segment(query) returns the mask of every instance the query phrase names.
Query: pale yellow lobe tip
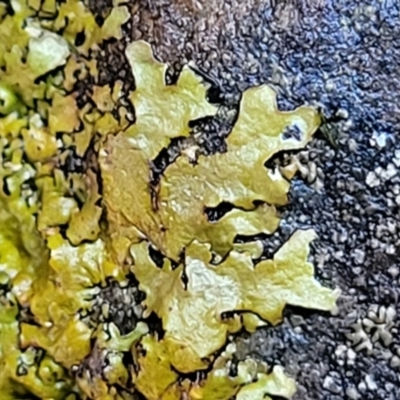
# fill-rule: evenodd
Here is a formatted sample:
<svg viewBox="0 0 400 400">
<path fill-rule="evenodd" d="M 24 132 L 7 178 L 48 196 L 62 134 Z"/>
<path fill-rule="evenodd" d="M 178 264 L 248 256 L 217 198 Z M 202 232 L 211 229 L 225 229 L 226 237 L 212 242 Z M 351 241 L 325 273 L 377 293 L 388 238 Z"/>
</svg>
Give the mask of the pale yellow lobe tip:
<svg viewBox="0 0 400 400">
<path fill-rule="evenodd" d="M 150 44 L 144 41 L 136 41 L 127 46 L 125 53 L 132 69 L 134 75 L 142 70 L 142 68 L 147 67 L 150 75 L 152 69 L 157 67 L 163 71 L 166 70 L 166 66 L 155 59 L 152 48 Z M 141 76 L 135 76 L 136 80 Z"/>
<path fill-rule="evenodd" d="M 61 37 L 51 32 L 44 31 L 39 38 L 30 38 L 29 51 L 27 59 L 28 64 L 31 68 L 36 77 L 40 76 L 56 68 L 65 64 L 70 52 L 67 42 Z"/>
</svg>

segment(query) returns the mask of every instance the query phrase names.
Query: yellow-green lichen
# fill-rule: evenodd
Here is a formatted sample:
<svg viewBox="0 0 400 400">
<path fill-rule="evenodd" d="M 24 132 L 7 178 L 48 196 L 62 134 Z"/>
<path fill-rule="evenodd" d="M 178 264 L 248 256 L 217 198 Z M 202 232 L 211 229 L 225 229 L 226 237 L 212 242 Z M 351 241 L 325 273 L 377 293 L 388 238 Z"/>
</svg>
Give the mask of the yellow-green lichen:
<svg viewBox="0 0 400 400">
<path fill-rule="evenodd" d="M 250 239 L 255 235 L 275 232 L 280 220 L 275 207 L 285 205 L 293 172 L 266 169 L 265 163 L 278 152 L 303 148 L 311 139 L 321 120 L 314 108 L 304 106 L 289 112 L 278 111 L 274 90 L 264 84 L 244 91 L 238 109 L 238 117 L 226 141 L 226 152 L 206 155 L 184 150 L 155 183 L 152 177 L 152 163 L 174 138 L 191 138 L 191 123 L 204 117 L 216 117 L 218 107 L 207 102 L 207 85 L 186 65 L 174 85 L 165 84 L 167 66 L 154 58 L 150 45 L 140 40 L 127 46 L 125 54 L 134 78 L 135 90 L 126 94 L 122 80 L 106 85 L 100 84 L 97 60 L 102 41 L 123 38 L 122 25 L 130 21 L 129 7 L 117 0 L 100 27 L 93 13 L 80 0 L 13 0 L 8 7 L 0 3 L 0 392 L 5 400 L 25 397 L 72 399 L 76 394 L 86 399 L 133 399 L 137 390 L 149 400 L 229 400 L 268 399 L 272 396 L 292 397 L 295 381 L 285 376 L 281 367 L 269 368 L 250 359 L 237 364 L 237 376 L 231 376 L 230 367 L 235 349 L 227 337 L 243 328 L 251 332 L 266 324 L 275 325 L 281 321 L 284 307 L 290 305 L 326 310 L 335 308 L 336 293 L 320 285 L 313 277 L 314 269 L 307 261 L 309 243 L 314 237 L 312 230 L 296 232 L 270 260 L 259 261 L 263 251 L 260 241 Z M 145 295 L 143 320 L 130 332 L 122 334 L 112 319 L 95 324 L 83 316 L 96 312 L 96 298 L 111 279 L 124 284 L 132 273 Z M 76 82 L 85 79 L 91 84 L 88 104 L 80 108 Z M 209 220 L 205 211 L 227 202 L 233 208 L 216 221 Z M 163 338 L 147 323 L 149 315 L 161 319 Z M 118 102 L 123 95 L 128 95 L 136 117 L 133 124 L 130 112 Z M 150 247 L 160 252 L 161 268 L 151 259 Z M 248 243 L 237 243 L 237 235 L 249 237 Z M 297 139 L 285 134 L 296 128 Z M 80 168 L 73 170 L 79 156 Z"/>
</svg>

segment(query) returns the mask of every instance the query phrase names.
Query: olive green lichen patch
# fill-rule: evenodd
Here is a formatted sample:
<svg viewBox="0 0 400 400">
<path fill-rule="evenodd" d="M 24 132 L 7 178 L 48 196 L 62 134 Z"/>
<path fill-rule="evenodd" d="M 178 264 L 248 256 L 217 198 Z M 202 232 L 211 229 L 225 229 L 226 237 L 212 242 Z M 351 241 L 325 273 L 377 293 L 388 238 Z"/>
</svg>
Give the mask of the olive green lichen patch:
<svg viewBox="0 0 400 400">
<path fill-rule="evenodd" d="M 148 399 L 177 400 L 184 398 L 192 400 L 229 400 L 233 398 L 245 400 L 254 399 L 270 399 L 269 395 L 284 398 L 291 398 L 295 392 L 295 381 L 284 374 L 282 367 L 276 366 L 271 370 L 264 364 L 257 364 L 254 360 L 248 359 L 237 364 L 237 373 L 232 375 L 230 368 L 235 350 L 235 346 L 231 344 L 226 349 L 215 361 L 212 369 L 205 378 L 194 381 L 184 379 L 177 382 L 178 375 L 168 367 L 168 355 L 156 339 L 146 335 L 142 341 L 141 347 L 134 350 L 134 356 L 139 368 L 138 373 L 133 377 L 139 389 Z"/>
<path fill-rule="evenodd" d="M 265 84 L 243 92 L 236 121 L 226 140 L 226 151 L 207 156 L 191 151 L 182 152 L 157 180 L 153 179 L 153 163 L 173 139 L 192 137 L 191 126 L 204 117 L 215 118 L 218 108 L 207 100 L 208 87 L 187 65 L 173 85 L 166 84 L 167 66 L 154 58 L 150 45 L 142 41 L 128 44 L 125 54 L 135 80 L 135 90 L 126 94 L 122 80 L 105 85 L 99 84 L 98 57 L 101 44 L 108 39 L 119 40 L 123 37 L 122 25 L 130 20 L 129 7 L 118 0 L 101 24 L 81 0 L 14 0 L 6 5 L 0 0 L 0 391 L 2 398 L 103 399 L 135 399 L 138 392 L 148 400 L 262 400 L 277 396 L 290 399 L 296 387 L 280 366 L 267 366 L 249 359 L 238 363 L 234 359 L 235 348 L 229 338 L 243 328 L 251 333 L 262 326 L 279 324 L 286 304 L 328 311 L 334 308 L 337 294 L 314 280 L 314 268 L 307 260 L 309 244 L 316 234 L 311 230 L 295 232 L 270 260 L 262 260 L 262 245 L 251 237 L 275 232 L 281 222 L 276 208 L 286 204 L 292 174 L 264 166 L 278 152 L 303 148 L 311 139 L 321 120 L 314 108 L 304 106 L 288 112 L 278 110 L 275 92 Z M 106 302 L 101 305 L 102 320 L 96 321 L 100 293 L 112 283 L 118 288 L 136 281 L 143 296 L 135 301 L 128 297 L 112 316 Z M 215 221 L 208 218 L 206 210 L 218 208 L 222 204 L 229 204 L 231 209 Z M 134 110 L 135 121 L 120 101 L 127 94 Z M 126 310 L 131 331 L 117 323 Z M 89 87 L 83 95 L 79 88 L 83 80 Z M 238 243 L 237 236 L 248 237 L 247 243 Z M 154 251 L 158 254 L 157 266 L 153 259 Z M 141 301 L 140 312 L 132 314 Z"/>
<path fill-rule="evenodd" d="M 15 299 L 9 296 L 6 302 L 3 298 L 0 303 L 0 391 L 2 395 L 2 399 L 11 400 L 29 395 L 45 398 L 64 399 L 67 394 L 72 390 L 73 382 L 68 376 L 65 370 L 50 357 L 46 355 L 41 357 L 35 349 L 31 348 L 22 351 L 19 347 L 18 307 Z M 34 360 L 38 358 L 40 359 L 39 364 Z"/>
<path fill-rule="evenodd" d="M 297 231 L 271 260 L 254 263 L 250 254 L 240 247 L 235 251 L 236 235 L 252 236 L 261 233 L 273 233 L 280 223 L 275 208 L 286 203 L 289 182 L 276 171 L 268 170 L 264 165 L 276 152 L 304 147 L 319 124 L 319 116 L 312 108 L 302 107 L 290 112 L 280 112 L 276 105 L 275 94 L 267 85 L 250 89 L 243 94 L 236 123 L 227 139 L 227 151 L 209 156 L 200 156 L 194 161 L 183 155 L 167 168 L 156 187 L 151 186 L 151 163 L 171 139 L 190 135 L 189 122 L 216 112 L 206 101 L 206 88 L 190 69 L 184 69 L 175 86 L 165 84 L 165 66 L 155 60 L 147 43 L 137 42 L 128 47 L 127 52 L 135 79 L 136 88 L 130 97 L 136 112 L 136 123 L 131 128 L 108 139 L 101 152 L 101 162 L 105 201 L 111 233 L 118 251 L 123 251 L 120 243 L 138 242 L 129 248 L 133 261 L 132 271 L 139 281 L 139 288 L 145 292 L 145 316 L 154 313 L 161 318 L 165 336 L 160 340 L 150 336 L 143 343 L 145 355 L 137 354 L 139 369 L 135 382 L 138 388 L 148 399 L 177 398 L 189 390 L 179 384 L 179 372 L 187 373 L 211 367 L 216 352 L 226 343 L 228 334 L 236 332 L 243 326 L 251 331 L 266 322 L 273 325 L 281 321 L 283 308 L 288 304 L 325 310 L 334 309 L 337 295 L 314 280 L 313 266 L 307 262 L 308 245 L 315 235 L 313 231 Z M 216 207 L 222 203 L 230 203 L 234 208 L 217 221 L 208 220 L 204 209 Z M 164 255 L 162 268 L 153 262 L 149 253 L 149 243 Z M 252 386 L 264 398 L 263 383 Z M 287 136 L 288 130 L 297 130 L 295 137 Z M 224 259 L 221 263 L 215 263 L 214 256 Z M 233 316 L 227 320 L 222 319 L 227 313 Z M 156 382 L 155 375 L 165 377 Z M 242 398 L 249 396 L 243 391 Z M 179 263 L 183 253 L 184 261 Z"/>
<path fill-rule="evenodd" d="M 174 163 L 168 167 L 153 195 L 150 189 L 151 175 L 151 162 L 172 138 L 183 137 L 190 135 L 189 121 L 215 114 L 216 109 L 206 101 L 206 88 L 192 71 L 185 67 L 175 85 L 165 85 L 165 67 L 153 58 L 150 47 L 145 43 L 139 42 L 128 46 L 127 53 L 135 77 L 136 89 L 130 97 L 136 113 L 136 123 L 130 129 L 110 139 L 104 148 L 101 159 L 104 195 L 113 234 L 117 234 L 122 225 L 131 231 L 131 240 L 147 239 L 164 254 L 176 261 L 183 249 L 194 240 L 212 244 L 212 249 L 223 256 L 231 249 L 236 235 L 248 236 L 276 231 L 279 221 L 273 206 L 286 204 L 289 184 L 278 172 L 266 169 L 264 165 L 277 151 L 296 149 L 304 146 L 311 138 L 319 123 L 319 116 L 313 108 L 302 107 L 292 112 L 280 112 L 276 105 L 275 93 L 267 85 L 246 90 L 241 101 L 238 120 L 227 139 L 228 149 L 226 153 L 198 157 L 194 162 L 183 155 Z M 224 202 L 232 204 L 236 207 L 217 222 L 212 222 L 207 219 L 205 208 L 215 207 Z M 299 139 L 285 139 L 285 131 L 291 128 L 299 130 Z"/>
<path fill-rule="evenodd" d="M 225 313 L 253 313 L 262 319 L 273 325 L 281 321 L 283 310 L 286 304 L 323 310 L 332 309 L 335 305 L 336 296 L 327 288 L 322 287 L 313 277 L 313 266 L 307 262 L 308 246 L 314 235 L 313 231 L 297 231 L 281 249 L 277 252 L 272 260 L 262 261 L 254 265 L 249 254 L 233 251 L 219 264 L 211 263 L 210 245 L 193 242 L 186 248 L 184 263 L 173 270 L 171 264 L 167 259 L 162 268 L 158 268 L 149 257 L 146 243 L 134 244 L 131 249 L 135 264 L 132 269 L 140 284 L 139 288 L 146 293 L 146 313 L 154 312 L 162 319 L 165 335 L 161 343 L 169 355 L 168 360 L 175 369 L 187 373 L 197 369 L 208 367 L 210 357 L 225 344 L 228 333 L 238 329 L 237 325 L 221 319 Z"/>
<path fill-rule="evenodd" d="M 95 129 L 88 127 L 86 117 L 92 110 L 79 110 L 76 101 L 77 94 L 63 88 L 64 74 L 62 69 L 73 61 L 85 71 L 96 73 L 95 60 L 85 60 L 71 45 L 74 29 L 80 29 L 82 20 L 86 18 L 89 39 L 84 45 L 84 49 L 96 48 L 101 41 L 120 34 L 120 26 L 128 17 L 127 7 L 118 7 L 112 14 L 103 28 L 94 28 L 94 18 L 82 2 L 73 0 L 66 3 L 51 1 L 42 2 L 15 0 L 6 8 L 0 7 L 0 272 L 0 284 L 2 289 L 0 299 L 0 384 L 2 397 L 12 399 L 29 396 L 44 398 L 64 399 L 77 388 L 71 373 L 72 368 L 90 354 L 93 329 L 79 319 L 80 312 L 91 308 L 92 300 L 101 285 L 105 285 L 107 276 L 120 280 L 124 273 L 107 256 L 105 241 L 100 239 L 99 219 L 101 214 L 100 197 L 96 175 L 90 171 L 81 174 L 65 173 L 65 163 L 75 149 L 75 135 L 81 133 L 82 127 L 90 133 Z M 57 31 L 57 14 L 69 27 L 64 26 L 63 37 Z M 68 241 L 61 233 L 66 225 Z M 72 245 L 86 242 L 77 248 Z"/>
</svg>

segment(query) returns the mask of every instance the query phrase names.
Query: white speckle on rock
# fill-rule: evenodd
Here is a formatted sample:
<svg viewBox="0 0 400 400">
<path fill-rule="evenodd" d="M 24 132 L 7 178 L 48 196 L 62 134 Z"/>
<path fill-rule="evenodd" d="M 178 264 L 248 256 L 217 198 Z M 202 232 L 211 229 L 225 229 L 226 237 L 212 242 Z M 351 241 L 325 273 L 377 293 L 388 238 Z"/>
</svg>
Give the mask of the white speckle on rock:
<svg viewBox="0 0 400 400">
<path fill-rule="evenodd" d="M 352 118 L 351 120 L 350 118 L 346 120 L 342 127 L 342 131 L 347 132 L 353 127 L 353 123 Z"/>
<path fill-rule="evenodd" d="M 336 348 L 335 353 L 336 357 L 340 358 L 343 357 L 347 350 L 347 346 L 343 345 L 340 345 Z"/>
<path fill-rule="evenodd" d="M 358 386 L 358 388 L 361 392 L 365 392 L 367 388 L 367 387 L 364 381 L 361 381 Z"/>
<path fill-rule="evenodd" d="M 388 244 L 385 249 L 386 254 L 393 255 L 395 254 L 397 250 L 396 251 L 396 247 L 392 244 Z"/>
<path fill-rule="evenodd" d="M 365 253 L 364 251 L 360 249 L 356 249 L 353 253 L 353 255 L 355 262 L 359 265 L 363 264 L 365 260 Z"/>
<path fill-rule="evenodd" d="M 331 392 L 331 393 L 338 394 L 341 392 L 341 388 L 339 384 L 336 382 L 334 378 L 328 375 L 328 376 L 325 377 L 323 384 L 323 388 Z"/>
<path fill-rule="evenodd" d="M 397 175 L 398 171 L 394 164 L 390 163 L 389 163 L 386 169 L 383 169 L 380 175 L 384 180 L 389 180 L 393 178 L 393 177 Z"/>
<path fill-rule="evenodd" d="M 396 368 L 400 367 L 400 357 L 396 356 L 393 356 L 390 362 L 390 367 L 392 368 Z"/>
<path fill-rule="evenodd" d="M 383 149 L 386 145 L 388 136 L 386 133 L 382 133 L 374 132 L 371 139 L 370 140 L 370 144 L 380 149 Z"/>
<path fill-rule="evenodd" d="M 349 115 L 349 113 L 346 109 L 341 108 L 336 112 L 336 116 L 339 118 L 346 119 L 348 119 Z"/>
<path fill-rule="evenodd" d="M 356 359 L 357 355 L 355 351 L 352 349 L 348 349 L 347 354 L 348 360 L 352 362 Z"/>
<path fill-rule="evenodd" d="M 395 318 L 397 313 L 395 308 L 391 306 L 389 306 L 386 310 L 386 316 L 385 320 L 388 324 L 389 323 L 393 322 Z"/>
<path fill-rule="evenodd" d="M 396 266 L 392 266 L 388 269 L 388 273 L 392 276 L 392 278 L 396 279 L 399 274 L 399 268 Z"/>
<path fill-rule="evenodd" d="M 293 328 L 293 331 L 297 334 L 302 334 L 302 328 L 299 326 L 297 326 Z"/>
<path fill-rule="evenodd" d="M 351 152 L 355 152 L 358 148 L 358 146 L 357 142 L 353 139 L 349 139 L 348 144 L 349 149 Z"/>
<path fill-rule="evenodd" d="M 400 150 L 395 150 L 394 155 L 393 163 L 398 167 L 400 167 Z"/>
<path fill-rule="evenodd" d="M 331 80 L 327 80 L 325 84 L 325 88 L 328 92 L 334 90 L 336 87 L 335 83 Z"/>
<path fill-rule="evenodd" d="M 368 173 L 366 179 L 366 184 L 371 187 L 376 187 L 380 185 L 380 181 L 375 172 L 371 171 L 369 172 Z"/>
<path fill-rule="evenodd" d="M 361 397 L 360 396 L 356 388 L 352 387 L 348 387 L 346 390 L 346 396 L 351 400 L 357 400 Z"/>
<path fill-rule="evenodd" d="M 347 339 L 349 339 L 355 347 L 355 351 L 360 352 L 366 350 L 367 354 L 372 354 L 373 350 L 373 345 L 368 334 L 364 330 L 362 324 L 360 320 L 350 326 L 354 331 L 346 334 Z"/>
<path fill-rule="evenodd" d="M 371 375 L 366 375 L 365 380 L 366 383 L 369 390 L 376 390 L 378 387 L 374 379 Z"/>
</svg>

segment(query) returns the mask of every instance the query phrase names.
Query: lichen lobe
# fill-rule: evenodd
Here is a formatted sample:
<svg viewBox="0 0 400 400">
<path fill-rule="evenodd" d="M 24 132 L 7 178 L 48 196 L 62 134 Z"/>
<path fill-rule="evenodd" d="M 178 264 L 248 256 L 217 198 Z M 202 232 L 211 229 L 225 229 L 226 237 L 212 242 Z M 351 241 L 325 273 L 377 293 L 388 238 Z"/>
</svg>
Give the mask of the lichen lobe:
<svg viewBox="0 0 400 400">
<path fill-rule="evenodd" d="M 238 120 L 227 139 L 228 152 L 198 157 L 195 163 L 183 154 L 166 169 L 157 188 L 151 190 L 151 162 L 172 138 L 190 135 L 189 122 L 195 119 L 215 114 L 216 109 L 206 102 L 206 87 L 190 69 L 184 69 L 176 85 L 165 85 L 165 67 L 155 60 L 148 45 L 139 41 L 126 50 L 136 82 L 136 89 L 130 97 L 136 111 L 136 124 L 130 129 L 108 139 L 101 157 L 102 175 L 105 189 L 104 198 L 108 213 L 112 234 L 117 235 L 122 228 L 129 232 L 131 240 L 148 240 L 167 257 L 177 261 L 184 248 L 194 240 L 212 244 L 212 250 L 223 256 L 234 247 L 235 236 L 240 235 L 248 236 L 276 231 L 279 221 L 274 207 L 286 204 L 289 182 L 276 171 L 268 170 L 263 164 L 279 151 L 301 148 L 310 140 L 319 123 L 318 113 L 312 108 L 302 107 L 290 112 L 282 112 L 277 109 L 275 92 L 266 85 L 246 90 L 241 101 Z M 205 208 L 213 208 L 224 202 L 232 204 L 234 208 L 218 221 L 208 221 Z M 285 130 L 294 125 L 300 130 L 299 139 L 285 139 Z M 151 197 L 155 189 L 157 198 Z"/>
</svg>

